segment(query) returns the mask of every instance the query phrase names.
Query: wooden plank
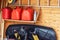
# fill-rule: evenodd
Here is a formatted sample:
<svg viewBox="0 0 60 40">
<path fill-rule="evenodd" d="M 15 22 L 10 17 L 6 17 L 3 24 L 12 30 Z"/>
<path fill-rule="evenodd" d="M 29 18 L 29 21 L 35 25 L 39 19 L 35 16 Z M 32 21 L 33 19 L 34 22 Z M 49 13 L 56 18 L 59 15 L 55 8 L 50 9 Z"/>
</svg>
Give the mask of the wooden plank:
<svg viewBox="0 0 60 40">
<path fill-rule="evenodd" d="M 22 5 L 28 5 L 28 0 L 22 0 Z"/>
<path fill-rule="evenodd" d="M 1 32 L 1 38 L 0 36 L 1 39 L 0 40 L 3 40 L 3 36 L 4 30 L 4 20 L 2 20 L 1 25 L 1 30 L 0 28 Z"/>
<path fill-rule="evenodd" d="M 50 0 L 50 6 L 58 6 L 58 0 Z"/>
<path fill-rule="evenodd" d="M 13 22 L 19 22 L 30 23 L 34 23 L 36 21 L 27 21 L 17 20 L 5 19 L 3 20 L 6 21 L 10 22 L 8 21 Z"/>
<path fill-rule="evenodd" d="M 2 7 L 3 9 L 6 5 L 6 0 L 3 1 L 3 0 L 2 1 Z"/>
<path fill-rule="evenodd" d="M 40 0 L 40 6 L 48 6 L 48 0 Z"/>
<path fill-rule="evenodd" d="M 1 0 L 0 1 L 0 10 L 1 8 Z"/>
<path fill-rule="evenodd" d="M 0 40 L 1 40 L 1 11 L 0 13 Z"/>
<path fill-rule="evenodd" d="M 38 5 L 38 1 L 36 0 L 31 0 L 31 4 L 30 2 L 31 5 L 36 5 L 37 6 Z"/>
</svg>

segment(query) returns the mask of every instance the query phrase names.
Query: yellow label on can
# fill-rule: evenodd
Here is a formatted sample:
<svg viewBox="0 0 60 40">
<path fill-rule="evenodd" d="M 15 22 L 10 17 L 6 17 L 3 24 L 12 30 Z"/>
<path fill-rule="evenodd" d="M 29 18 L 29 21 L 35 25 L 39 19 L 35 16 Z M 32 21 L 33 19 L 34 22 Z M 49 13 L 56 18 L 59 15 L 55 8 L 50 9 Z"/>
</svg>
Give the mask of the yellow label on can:
<svg viewBox="0 0 60 40">
<path fill-rule="evenodd" d="M 18 33 L 16 33 L 14 34 L 17 39 L 20 40 L 20 35 L 19 37 Z"/>
<path fill-rule="evenodd" d="M 39 40 L 38 36 L 37 35 L 33 35 L 34 40 Z"/>
</svg>

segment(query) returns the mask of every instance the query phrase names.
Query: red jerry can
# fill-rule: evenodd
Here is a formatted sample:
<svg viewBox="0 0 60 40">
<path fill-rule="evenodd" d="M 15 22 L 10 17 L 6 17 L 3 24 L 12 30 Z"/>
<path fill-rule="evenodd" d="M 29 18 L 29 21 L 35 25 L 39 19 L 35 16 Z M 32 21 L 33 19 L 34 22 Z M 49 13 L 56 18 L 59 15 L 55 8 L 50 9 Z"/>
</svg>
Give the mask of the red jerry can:
<svg viewBox="0 0 60 40">
<path fill-rule="evenodd" d="M 32 21 L 34 16 L 34 10 L 33 9 L 29 7 L 29 8 L 23 10 L 22 15 L 22 20 L 28 21 Z"/>
<path fill-rule="evenodd" d="M 13 9 L 11 16 L 11 19 L 16 20 L 20 20 L 21 18 L 22 8 L 20 7 L 16 7 L 16 9 Z"/>
<path fill-rule="evenodd" d="M 11 15 L 12 9 L 8 7 L 4 8 L 2 10 L 2 18 L 5 19 L 10 19 L 11 17 Z"/>
</svg>

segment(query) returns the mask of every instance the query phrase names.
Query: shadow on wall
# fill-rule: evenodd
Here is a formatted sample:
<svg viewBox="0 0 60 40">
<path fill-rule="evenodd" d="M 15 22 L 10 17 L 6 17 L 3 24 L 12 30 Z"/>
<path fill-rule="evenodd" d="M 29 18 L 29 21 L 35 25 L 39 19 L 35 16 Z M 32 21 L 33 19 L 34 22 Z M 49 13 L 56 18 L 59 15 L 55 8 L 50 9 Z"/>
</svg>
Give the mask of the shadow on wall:
<svg viewBox="0 0 60 40">
<path fill-rule="evenodd" d="M 38 17 L 36 25 L 40 20 L 41 22 L 42 10 L 40 6 L 39 12 L 39 16 Z"/>
</svg>

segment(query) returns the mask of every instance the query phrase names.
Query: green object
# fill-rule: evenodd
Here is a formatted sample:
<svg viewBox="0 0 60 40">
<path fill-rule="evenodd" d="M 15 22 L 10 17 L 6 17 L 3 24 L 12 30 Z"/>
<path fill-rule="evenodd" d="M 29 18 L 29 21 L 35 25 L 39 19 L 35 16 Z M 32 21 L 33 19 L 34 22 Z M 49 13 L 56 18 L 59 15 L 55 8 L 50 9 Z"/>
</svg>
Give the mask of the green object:
<svg viewBox="0 0 60 40">
<path fill-rule="evenodd" d="M 11 4 L 15 4 L 16 0 L 8 0 L 8 3 Z"/>
</svg>

